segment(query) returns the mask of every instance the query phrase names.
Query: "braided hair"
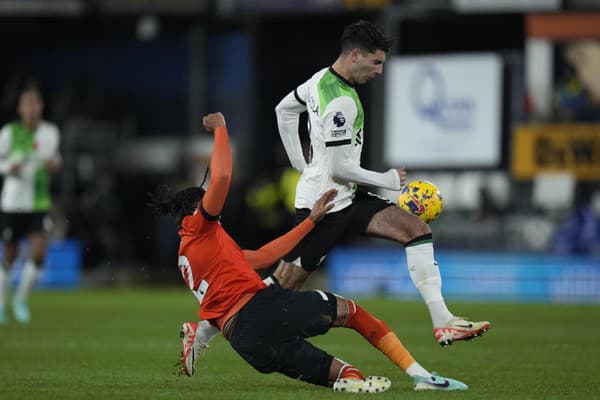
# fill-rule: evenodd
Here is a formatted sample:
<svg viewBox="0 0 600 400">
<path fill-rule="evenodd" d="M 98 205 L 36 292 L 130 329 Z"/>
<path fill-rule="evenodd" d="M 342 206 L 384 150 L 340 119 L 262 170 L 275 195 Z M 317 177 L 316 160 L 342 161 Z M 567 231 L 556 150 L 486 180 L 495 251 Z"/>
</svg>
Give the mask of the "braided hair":
<svg viewBox="0 0 600 400">
<path fill-rule="evenodd" d="M 148 193 L 149 201 L 147 204 L 153 211 L 155 215 L 170 215 L 174 217 L 177 224 L 181 224 L 181 222 L 185 216 L 194 214 L 199 202 L 203 198 L 205 191 L 202 187 L 208 175 L 208 169 L 207 169 L 202 183 L 197 187 L 192 187 L 175 192 L 172 188 L 166 185 L 159 185 L 156 189 L 154 193 Z"/>
</svg>

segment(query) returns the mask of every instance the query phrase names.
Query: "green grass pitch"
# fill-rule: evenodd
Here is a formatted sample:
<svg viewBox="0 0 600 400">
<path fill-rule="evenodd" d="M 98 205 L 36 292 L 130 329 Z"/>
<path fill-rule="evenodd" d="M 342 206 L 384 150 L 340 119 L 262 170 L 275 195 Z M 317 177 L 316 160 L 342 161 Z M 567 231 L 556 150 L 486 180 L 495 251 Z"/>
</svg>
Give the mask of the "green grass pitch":
<svg viewBox="0 0 600 400">
<path fill-rule="evenodd" d="M 19 325 L 13 321 L 0 326 L 0 399 L 79 399 L 233 399 L 238 400 L 363 398 L 368 396 L 337 393 L 278 375 L 262 375 L 251 368 L 218 336 L 198 367 L 195 378 L 177 377 L 174 366 L 180 351 L 180 341 L 177 334 L 181 322 L 195 319 L 196 305 L 192 295 L 183 289 L 126 289 L 62 292 L 34 292 L 31 301 L 33 319 L 29 325 Z M 339 328 L 322 337 L 315 338 L 314 342 L 331 353 L 355 365 L 367 374 L 388 376 L 392 381 L 392 387 L 387 393 L 367 395 L 383 399 L 600 399 L 600 347 L 598 343 L 600 320 L 600 307 L 528 304 L 485 304 L 451 303 L 451 308 L 462 315 L 490 320 L 493 326 L 488 333 L 472 342 L 458 342 L 446 350 L 435 344 L 427 311 L 422 303 L 372 299 L 360 301 L 363 306 L 388 323 L 415 357 L 427 368 L 466 382 L 471 388 L 465 393 L 413 392 L 410 379 L 355 332 Z"/>
</svg>

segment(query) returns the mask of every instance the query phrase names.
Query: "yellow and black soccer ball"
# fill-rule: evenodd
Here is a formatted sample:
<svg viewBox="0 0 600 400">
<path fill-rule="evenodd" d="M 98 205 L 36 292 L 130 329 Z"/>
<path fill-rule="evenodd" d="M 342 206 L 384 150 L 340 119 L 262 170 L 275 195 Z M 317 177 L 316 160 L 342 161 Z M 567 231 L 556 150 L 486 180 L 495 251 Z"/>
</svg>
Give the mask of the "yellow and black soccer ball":
<svg viewBox="0 0 600 400">
<path fill-rule="evenodd" d="M 438 218 L 442 211 L 443 207 L 443 197 L 436 185 L 431 182 L 422 180 L 413 181 L 406 185 L 398 197 L 398 205 L 407 211 L 417 216 L 427 223 L 431 222 Z"/>
</svg>

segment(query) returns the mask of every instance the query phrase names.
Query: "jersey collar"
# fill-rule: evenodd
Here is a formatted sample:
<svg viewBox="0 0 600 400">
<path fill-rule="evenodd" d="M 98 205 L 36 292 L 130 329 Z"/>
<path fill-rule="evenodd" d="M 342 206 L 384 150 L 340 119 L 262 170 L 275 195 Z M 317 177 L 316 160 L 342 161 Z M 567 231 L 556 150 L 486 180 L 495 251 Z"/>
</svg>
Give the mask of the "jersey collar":
<svg viewBox="0 0 600 400">
<path fill-rule="evenodd" d="M 354 85 L 347 80 L 339 74 L 332 68 L 334 67 L 329 67 L 329 72 L 330 72 L 345 84 L 350 87 L 354 88 Z"/>
</svg>

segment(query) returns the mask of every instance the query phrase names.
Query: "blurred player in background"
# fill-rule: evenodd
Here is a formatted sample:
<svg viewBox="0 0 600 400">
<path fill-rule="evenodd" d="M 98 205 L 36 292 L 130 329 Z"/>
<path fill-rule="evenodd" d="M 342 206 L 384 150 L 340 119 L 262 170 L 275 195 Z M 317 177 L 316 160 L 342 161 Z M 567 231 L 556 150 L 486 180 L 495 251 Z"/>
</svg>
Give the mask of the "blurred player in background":
<svg viewBox="0 0 600 400">
<path fill-rule="evenodd" d="M 193 187 L 174 193 L 162 187 L 151 199 L 152 205 L 158 214 L 173 216 L 180 227 L 179 268 L 185 281 L 201 307 L 199 315 L 202 320 L 218 328 L 237 353 L 258 371 L 264 373 L 279 372 L 289 377 L 322 386 L 332 386 L 335 391 L 358 392 L 382 392 L 390 387 L 390 380 L 382 377 L 364 377 L 358 369 L 307 342 L 306 338 L 324 334 L 332 327 L 346 327 L 356 330 L 413 378 L 414 390 L 467 390 L 464 383 L 430 373 L 418 364 L 386 324 L 375 318 L 353 301 L 322 291 L 296 292 L 273 285 L 267 286 L 253 269 L 272 264 L 295 246 L 325 215 L 333 206 L 331 202 L 338 192 L 334 189 L 325 191 L 311 206 L 311 212 L 292 230 L 255 251 L 242 251 L 221 225 L 219 220 L 228 192 L 232 175 L 232 159 L 224 117 L 220 112 L 204 116 L 203 123 L 207 130 L 214 132 L 215 141 L 210 166 L 210 180 L 206 191 L 200 187 Z M 203 348 L 196 339 L 197 323 L 184 323 L 182 369 L 189 377 L 194 374 L 195 362 Z"/>
<path fill-rule="evenodd" d="M 276 108 L 277 121 L 281 138 L 292 166 L 302 173 L 295 193 L 296 223 L 300 223 L 309 213 L 313 203 L 327 188 L 336 188 L 338 192 L 334 206 L 322 222 L 285 257 L 273 275 L 282 287 L 298 290 L 323 260 L 331 248 L 347 234 L 386 238 L 404 244 L 409 272 L 412 280 L 428 307 L 433 324 L 434 335 L 439 344 L 447 346 L 458 340 L 470 339 L 480 335 L 488 329 L 490 322 L 470 322 L 451 313 L 447 307 L 441 291 L 442 281 L 434 255 L 431 229 L 422 220 L 389 201 L 357 188 L 357 184 L 399 191 L 406 181 L 405 168 L 395 168 L 382 173 L 361 168 L 360 162 L 364 136 L 364 112 L 355 86 L 366 84 L 383 73 L 383 65 L 392 42 L 373 23 L 362 20 L 344 27 L 341 42 L 341 53 L 332 66 L 322 69 L 283 98 Z M 311 156 L 308 163 L 304 157 L 299 136 L 300 113 L 308 111 L 311 148 Z"/>
<path fill-rule="evenodd" d="M 28 296 L 40 273 L 46 257 L 48 242 L 48 234 L 51 224 L 48 212 L 51 205 L 50 183 L 51 177 L 60 167 L 59 142 L 59 130 L 55 125 L 41 119 L 44 105 L 40 91 L 36 86 L 26 86 L 20 93 L 17 108 L 19 119 L 4 126 L 0 132 L 0 172 L 5 176 L 1 194 L 3 256 L 0 268 L 0 323 L 7 322 L 6 302 L 10 286 L 10 270 L 17 256 L 18 241 L 26 236 L 30 243 L 30 256 L 25 261 L 18 286 L 13 297 L 12 306 L 15 319 L 19 322 L 26 323 L 30 321 L 30 312 L 28 306 Z"/>
</svg>

